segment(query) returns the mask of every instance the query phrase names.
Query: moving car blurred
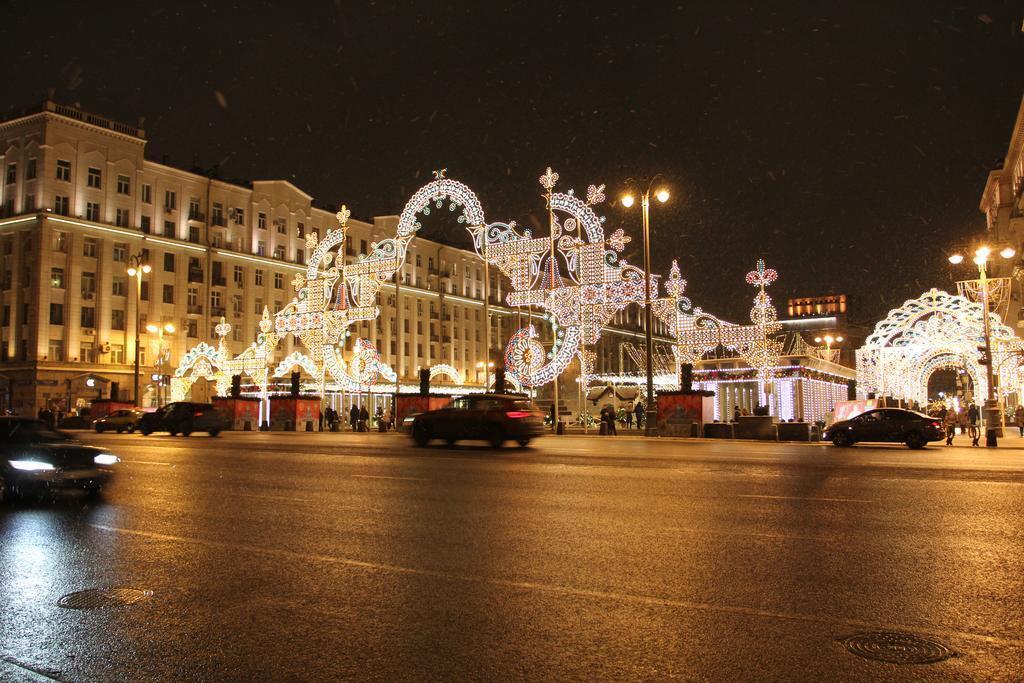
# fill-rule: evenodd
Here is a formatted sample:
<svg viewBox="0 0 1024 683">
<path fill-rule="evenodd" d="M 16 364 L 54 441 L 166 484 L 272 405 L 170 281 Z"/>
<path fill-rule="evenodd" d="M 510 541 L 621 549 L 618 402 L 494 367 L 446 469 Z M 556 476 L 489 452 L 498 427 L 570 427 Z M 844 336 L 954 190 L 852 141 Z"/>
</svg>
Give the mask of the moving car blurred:
<svg viewBox="0 0 1024 683">
<path fill-rule="evenodd" d="M 141 409 L 118 409 L 108 415 L 92 421 L 92 426 L 97 433 L 102 433 L 106 431 L 115 431 L 119 433 L 127 432 L 131 433 L 136 429 L 138 422 L 144 413 Z"/>
<path fill-rule="evenodd" d="M 215 410 L 213 404 L 188 402 L 176 402 L 167 405 L 163 409 L 144 414 L 138 422 L 137 431 L 147 436 L 157 431 L 167 431 L 173 436 L 180 434 L 187 436 L 194 432 L 206 432 L 215 437 L 227 426 L 226 420 Z"/>
<path fill-rule="evenodd" d="M 448 407 L 419 414 L 413 418 L 411 426 L 412 439 L 419 446 L 424 447 L 433 439 L 441 439 L 451 446 L 459 440 L 474 439 L 487 441 L 492 447 L 498 448 L 507 440 L 513 440 L 525 448 L 533 438 L 543 433 L 543 414 L 524 396 L 497 394 L 481 394 L 456 398 Z"/>
<path fill-rule="evenodd" d="M 929 441 L 938 441 L 944 438 L 941 421 L 921 413 L 904 409 L 884 408 L 869 411 L 847 420 L 836 422 L 825 431 L 824 438 L 839 447 L 847 447 L 859 442 L 902 442 L 912 449 L 922 449 Z"/>
<path fill-rule="evenodd" d="M 0 500 L 5 497 L 16 498 L 45 491 L 66 488 L 78 488 L 96 496 L 111 478 L 114 466 L 120 459 L 103 449 L 77 443 L 67 434 L 53 430 L 41 421 L 27 418 L 0 417 Z"/>
</svg>

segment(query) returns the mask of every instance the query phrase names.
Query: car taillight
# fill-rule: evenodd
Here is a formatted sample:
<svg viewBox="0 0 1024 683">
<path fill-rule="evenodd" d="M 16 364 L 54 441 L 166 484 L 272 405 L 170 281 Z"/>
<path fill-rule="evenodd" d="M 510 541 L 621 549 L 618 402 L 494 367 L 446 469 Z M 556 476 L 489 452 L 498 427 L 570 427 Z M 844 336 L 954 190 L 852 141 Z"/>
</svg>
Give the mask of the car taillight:
<svg viewBox="0 0 1024 683">
<path fill-rule="evenodd" d="M 506 411 L 506 417 L 513 419 L 519 419 L 528 417 L 532 416 L 530 412 L 522 411 Z"/>
<path fill-rule="evenodd" d="M 936 420 L 931 423 L 933 427 L 937 428 L 941 428 L 942 424 L 941 421 Z"/>
<path fill-rule="evenodd" d="M 195 411 L 194 416 L 195 417 L 199 417 L 203 415 L 204 414 L 203 411 Z"/>
</svg>

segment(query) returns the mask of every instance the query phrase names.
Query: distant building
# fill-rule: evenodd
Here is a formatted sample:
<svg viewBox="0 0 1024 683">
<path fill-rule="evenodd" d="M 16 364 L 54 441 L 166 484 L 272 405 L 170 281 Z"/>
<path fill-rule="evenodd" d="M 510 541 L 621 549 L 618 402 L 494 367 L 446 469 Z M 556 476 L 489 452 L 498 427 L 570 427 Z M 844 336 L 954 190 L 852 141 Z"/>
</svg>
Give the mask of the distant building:
<svg viewBox="0 0 1024 683">
<path fill-rule="evenodd" d="M 787 313 L 790 318 L 819 317 L 828 316 L 845 316 L 847 311 L 847 296 L 843 294 L 832 294 L 822 296 L 795 298 L 788 299 L 787 306 Z"/>
<path fill-rule="evenodd" d="M 223 316 L 233 329 L 226 342 L 233 355 L 252 344 L 265 306 L 273 315 L 292 299 L 294 275 L 305 271 L 306 235 L 338 227 L 335 211 L 316 207 L 311 196 L 286 180 L 231 182 L 146 159 L 146 131 L 50 100 L 0 120 L 0 166 L 5 178 L 0 194 L 0 409 L 32 415 L 45 406 L 64 411 L 84 406 L 97 397 L 109 397 L 115 382 L 123 399 L 133 400 L 136 318 L 140 329 L 141 405 L 152 405 L 156 396 L 150 380 L 161 343 L 170 349 L 169 373 L 185 352 L 200 342 L 217 343 L 214 328 Z M 416 383 L 419 368 L 444 363 L 453 366 L 471 386 L 483 384 L 485 361 L 500 363 L 508 336 L 528 321 L 528 313 L 503 306 L 509 285 L 495 268 L 490 269 L 491 348 L 486 350 L 483 318 L 484 264 L 474 251 L 417 237 L 411 243 L 401 272 L 400 302 L 394 284 L 386 283 L 379 294 L 380 318 L 353 326 L 351 335 L 370 340 L 404 382 Z M 597 350 L 597 370 L 622 373 L 632 367 L 621 351 L 623 342 L 643 340 L 641 310 L 634 306 L 617 314 Z M 369 222 L 350 219 L 344 257 L 350 264 L 374 242 L 394 236 L 399 216 L 379 216 Z M 140 255 L 153 269 L 142 280 L 141 297 L 127 271 L 130 257 Z M 147 324 L 170 324 L 176 332 L 161 337 L 147 333 Z M 298 348 L 290 335 L 277 348 L 277 361 Z M 668 342 L 659 321 L 658 342 Z"/>
</svg>

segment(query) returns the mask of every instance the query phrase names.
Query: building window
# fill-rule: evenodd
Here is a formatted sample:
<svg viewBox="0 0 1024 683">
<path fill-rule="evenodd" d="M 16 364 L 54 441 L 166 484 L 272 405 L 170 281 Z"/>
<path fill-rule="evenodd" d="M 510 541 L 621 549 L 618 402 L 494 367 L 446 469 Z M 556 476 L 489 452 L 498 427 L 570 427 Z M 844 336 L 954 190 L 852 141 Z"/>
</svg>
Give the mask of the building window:
<svg viewBox="0 0 1024 683">
<path fill-rule="evenodd" d="M 233 280 L 236 285 L 242 286 L 244 283 L 244 270 L 242 266 L 235 265 L 233 269 Z"/>
<path fill-rule="evenodd" d="M 164 263 L 163 267 L 165 272 L 175 272 L 175 255 L 171 253 L 164 253 Z"/>
<path fill-rule="evenodd" d="M 144 281 L 140 283 L 139 291 L 139 295 L 140 299 L 148 302 L 150 298 L 149 293 L 149 281 Z"/>
<path fill-rule="evenodd" d="M 34 193 L 26 193 L 24 201 L 23 211 L 26 212 L 34 211 L 36 208 L 36 198 Z"/>
<path fill-rule="evenodd" d="M 50 306 L 49 321 L 51 325 L 64 325 L 63 304 L 57 303 L 51 303 Z"/>
<path fill-rule="evenodd" d="M 79 360 L 83 363 L 95 363 L 96 360 L 95 355 L 95 346 L 91 343 L 80 343 L 80 351 Z"/>
<path fill-rule="evenodd" d="M 81 276 L 81 287 L 83 299 L 88 300 L 92 299 L 96 289 L 96 278 L 94 272 L 83 272 Z"/>
<path fill-rule="evenodd" d="M 80 323 L 82 328 L 91 329 L 95 327 L 95 307 L 81 307 Z"/>
<path fill-rule="evenodd" d="M 285 260 L 285 247 L 280 245 L 275 247 L 274 254 L 274 258 L 281 260 Z"/>
<path fill-rule="evenodd" d="M 173 238 L 176 237 L 176 226 L 174 221 L 164 220 L 164 236 Z"/>
<path fill-rule="evenodd" d="M 85 237 L 83 243 L 83 256 L 88 257 L 95 258 L 97 254 L 97 239 L 92 237 Z"/>
<path fill-rule="evenodd" d="M 152 186 L 149 184 L 142 184 L 141 189 L 141 199 L 143 203 L 148 204 L 152 204 Z"/>
<path fill-rule="evenodd" d="M 93 202 L 87 202 L 86 207 L 86 219 L 91 221 L 100 222 L 100 207 L 99 203 Z"/>
<path fill-rule="evenodd" d="M 50 339 L 49 344 L 48 358 L 52 361 L 63 361 L 63 340 L 54 340 Z"/>
<path fill-rule="evenodd" d="M 61 181 L 70 182 L 71 178 L 71 162 L 66 160 L 58 159 L 56 170 L 56 179 Z"/>
<path fill-rule="evenodd" d="M 170 211 L 176 210 L 176 192 L 171 190 L 165 190 L 165 199 L 164 206 L 165 210 Z"/>
<path fill-rule="evenodd" d="M 121 344 L 111 344 L 110 361 L 113 364 L 124 364 L 125 357 L 124 352 L 124 346 Z"/>
<path fill-rule="evenodd" d="M 255 285 L 260 286 L 264 285 L 264 270 L 257 268 L 255 271 Z"/>
<path fill-rule="evenodd" d="M 115 224 L 120 227 L 129 227 L 130 223 L 130 210 L 125 208 L 115 208 Z"/>
<path fill-rule="evenodd" d="M 120 309 L 113 309 L 111 312 L 111 330 L 124 331 L 125 329 L 125 311 Z"/>
<path fill-rule="evenodd" d="M 63 253 L 67 253 L 67 233 L 62 231 L 53 231 L 53 251 Z"/>
<path fill-rule="evenodd" d="M 118 174 L 117 179 L 117 193 L 121 195 L 130 196 L 130 176 Z"/>
<path fill-rule="evenodd" d="M 117 296 L 126 296 L 127 284 L 126 277 L 122 276 L 114 276 L 112 279 L 112 295 Z"/>
<path fill-rule="evenodd" d="M 257 315 L 261 315 L 264 307 L 263 300 L 260 298 L 255 299 L 254 312 Z"/>
<path fill-rule="evenodd" d="M 27 162 L 25 177 L 26 180 L 32 180 L 36 178 L 37 174 L 37 158 L 30 158 Z"/>
<path fill-rule="evenodd" d="M 51 268 L 51 287 L 59 289 L 65 289 L 64 268 Z"/>
<path fill-rule="evenodd" d="M 258 223 L 257 225 L 258 229 L 266 229 L 266 214 L 261 211 L 258 215 Z"/>
<path fill-rule="evenodd" d="M 54 213 L 65 216 L 70 215 L 70 202 L 68 196 L 56 195 L 54 202 Z"/>
<path fill-rule="evenodd" d="M 304 238 L 305 234 L 305 226 L 303 222 L 297 222 L 297 235 L 300 239 Z"/>
<path fill-rule="evenodd" d="M 237 294 L 232 296 L 232 308 L 233 312 L 236 316 L 240 316 L 243 311 L 243 301 L 242 296 Z"/>
<path fill-rule="evenodd" d="M 101 170 L 90 166 L 87 173 L 87 186 L 90 188 L 100 189 L 102 185 L 101 178 L 102 180 Z"/>
<path fill-rule="evenodd" d="M 200 210 L 200 202 L 199 198 L 195 197 L 190 197 L 189 204 L 189 212 L 188 217 L 192 220 L 199 220 L 201 215 Z"/>
<path fill-rule="evenodd" d="M 195 319 L 189 319 L 187 323 L 187 336 L 190 338 L 194 338 L 198 337 L 198 321 Z"/>
<path fill-rule="evenodd" d="M 286 219 L 282 218 L 276 218 L 274 221 L 277 234 L 286 234 L 287 228 L 287 224 Z"/>
<path fill-rule="evenodd" d="M 189 226 L 189 241 L 198 244 L 200 241 L 200 229 L 196 226 Z"/>
<path fill-rule="evenodd" d="M 211 209 L 211 223 L 216 226 L 225 226 L 223 208 L 223 204 L 218 202 L 214 202 Z"/>
<path fill-rule="evenodd" d="M 151 233 L 151 217 L 145 215 L 141 217 L 140 223 L 140 227 L 143 232 L 147 234 Z"/>
<path fill-rule="evenodd" d="M 16 182 L 17 170 L 17 163 L 9 163 L 7 166 L 6 180 L 6 184 L 13 184 Z"/>
<path fill-rule="evenodd" d="M 257 254 L 260 256 L 266 256 L 266 247 L 265 242 L 259 240 L 257 250 Z"/>
<path fill-rule="evenodd" d="M 165 284 L 163 287 L 163 303 L 168 304 L 174 304 L 174 285 Z"/>
<path fill-rule="evenodd" d="M 127 262 L 128 245 L 125 243 L 115 243 L 113 246 L 113 260 L 116 262 Z"/>
<path fill-rule="evenodd" d="M 244 226 L 245 224 L 245 212 L 243 208 L 237 208 L 237 206 L 234 210 L 234 221 L 236 224 Z"/>
<path fill-rule="evenodd" d="M 279 273 L 274 273 L 274 287 L 277 289 L 283 289 L 283 274 Z"/>
</svg>

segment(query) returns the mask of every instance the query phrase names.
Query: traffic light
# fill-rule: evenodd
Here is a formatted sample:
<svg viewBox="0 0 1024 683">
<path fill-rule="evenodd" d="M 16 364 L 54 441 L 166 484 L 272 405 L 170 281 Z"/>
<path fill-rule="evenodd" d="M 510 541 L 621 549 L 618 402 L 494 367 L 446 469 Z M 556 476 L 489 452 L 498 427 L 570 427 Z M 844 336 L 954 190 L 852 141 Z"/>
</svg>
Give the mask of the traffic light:
<svg viewBox="0 0 1024 683">
<path fill-rule="evenodd" d="M 977 348 L 979 355 L 978 361 L 979 365 L 987 365 L 990 363 L 990 359 L 988 355 L 988 350 L 986 345 L 978 345 Z"/>
</svg>

